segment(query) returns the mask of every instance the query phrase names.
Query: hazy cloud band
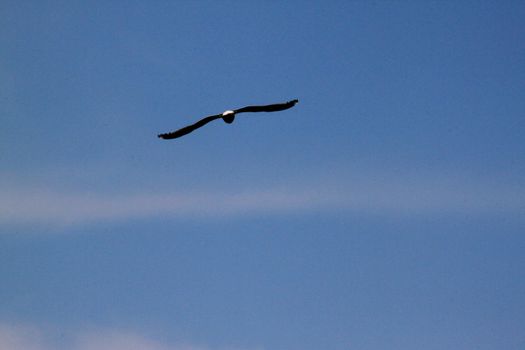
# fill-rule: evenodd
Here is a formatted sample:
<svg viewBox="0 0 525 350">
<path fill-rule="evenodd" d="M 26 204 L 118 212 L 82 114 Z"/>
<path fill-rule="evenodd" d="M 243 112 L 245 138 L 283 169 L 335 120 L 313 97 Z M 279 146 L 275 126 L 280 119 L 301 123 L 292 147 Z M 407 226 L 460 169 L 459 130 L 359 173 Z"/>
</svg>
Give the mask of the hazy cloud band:
<svg viewBox="0 0 525 350">
<path fill-rule="evenodd" d="M 309 211 L 342 211 L 378 215 L 392 215 L 481 214 L 525 214 L 525 191 L 520 187 L 511 187 L 435 182 L 375 182 L 360 180 L 337 185 L 320 184 L 309 186 L 284 188 L 279 187 L 238 192 L 218 191 L 214 192 L 156 193 L 123 193 L 115 194 L 84 192 L 66 192 L 41 188 L 33 189 L 22 187 L 14 187 L 2 190 L 0 201 L 0 225 L 18 224 L 46 223 L 57 225 L 70 225 L 93 222 L 162 217 L 185 218 L 191 217 L 206 218 L 269 214 L 284 214 Z"/>
</svg>

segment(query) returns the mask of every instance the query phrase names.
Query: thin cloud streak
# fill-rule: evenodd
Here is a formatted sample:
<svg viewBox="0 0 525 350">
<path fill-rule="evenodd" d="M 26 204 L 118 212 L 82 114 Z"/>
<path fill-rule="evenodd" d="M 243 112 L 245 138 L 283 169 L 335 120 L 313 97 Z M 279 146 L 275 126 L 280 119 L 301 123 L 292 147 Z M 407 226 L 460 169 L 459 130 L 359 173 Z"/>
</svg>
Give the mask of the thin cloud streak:
<svg viewBox="0 0 525 350">
<path fill-rule="evenodd" d="M 167 217 L 174 218 L 201 218 L 238 217 L 248 215 L 288 214 L 297 212 L 320 211 L 344 211 L 362 214 L 398 216 L 464 214 L 475 215 L 499 215 L 516 214 L 521 215 L 525 213 L 525 191 L 522 187 L 500 186 L 500 187 L 481 184 L 435 181 L 420 182 L 414 181 L 377 181 L 358 179 L 352 179 L 342 184 L 317 185 L 284 188 L 278 187 L 238 192 L 136 193 L 111 195 L 102 193 L 84 192 L 66 192 L 44 189 L 29 189 L 22 187 L 3 190 L 3 195 L 0 199 L 0 225 L 47 224 L 67 226 L 86 223 Z"/>
<path fill-rule="evenodd" d="M 73 332 L 65 332 L 53 330 L 24 325 L 14 325 L 0 324 L 0 349 L 5 350 L 59 350 L 63 349 L 74 350 L 210 350 L 210 348 L 186 344 L 169 344 L 135 332 L 113 330 L 111 329 L 84 330 Z"/>
</svg>

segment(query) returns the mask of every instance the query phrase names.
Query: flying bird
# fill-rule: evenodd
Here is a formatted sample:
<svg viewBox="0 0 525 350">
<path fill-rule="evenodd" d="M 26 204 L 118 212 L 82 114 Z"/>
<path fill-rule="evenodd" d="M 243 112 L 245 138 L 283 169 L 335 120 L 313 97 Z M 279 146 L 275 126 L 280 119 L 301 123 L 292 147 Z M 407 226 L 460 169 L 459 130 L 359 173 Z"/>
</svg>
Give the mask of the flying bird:
<svg viewBox="0 0 525 350">
<path fill-rule="evenodd" d="M 212 121 L 222 118 L 224 122 L 230 124 L 234 121 L 236 113 L 237 114 L 248 112 L 273 112 L 285 110 L 293 107 L 299 101 L 296 99 L 287 102 L 269 105 L 255 106 L 248 106 L 234 110 L 227 110 L 221 114 L 212 115 L 204 118 L 194 124 L 187 126 L 175 131 L 167 133 L 159 134 L 158 137 L 164 139 L 174 139 L 186 135 Z"/>
</svg>

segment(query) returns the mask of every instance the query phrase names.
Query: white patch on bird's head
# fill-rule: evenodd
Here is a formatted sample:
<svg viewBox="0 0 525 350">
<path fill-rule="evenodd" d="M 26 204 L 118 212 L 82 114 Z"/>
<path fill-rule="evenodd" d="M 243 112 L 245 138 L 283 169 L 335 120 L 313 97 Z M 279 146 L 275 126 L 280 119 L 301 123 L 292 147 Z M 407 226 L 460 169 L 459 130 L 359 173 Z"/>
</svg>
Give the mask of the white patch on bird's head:
<svg viewBox="0 0 525 350">
<path fill-rule="evenodd" d="M 226 110 L 222 115 L 222 117 L 223 121 L 229 124 L 230 124 L 234 121 L 235 117 L 235 112 L 231 110 Z"/>
</svg>

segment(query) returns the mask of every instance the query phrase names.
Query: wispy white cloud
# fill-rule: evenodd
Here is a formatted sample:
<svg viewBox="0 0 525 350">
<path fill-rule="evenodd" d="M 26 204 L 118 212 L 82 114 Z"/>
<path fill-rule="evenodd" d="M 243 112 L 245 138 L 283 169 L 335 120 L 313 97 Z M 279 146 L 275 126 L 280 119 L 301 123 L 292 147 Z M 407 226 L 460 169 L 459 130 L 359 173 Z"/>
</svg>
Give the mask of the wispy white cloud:
<svg viewBox="0 0 525 350">
<path fill-rule="evenodd" d="M 171 344 L 165 341 L 161 341 L 145 335 L 136 332 L 120 331 L 111 329 L 83 330 L 71 332 L 65 332 L 24 325 L 14 325 L 0 324 L 0 349 L 5 350 L 106 350 L 212 350 L 212 348 L 188 344 Z M 220 348 L 224 350 L 229 349 Z"/>
<path fill-rule="evenodd" d="M 207 217 L 267 212 L 278 212 L 302 209 L 315 206 L 315 201 L 309 200 L 309 194 L 288 192 L 274 191 L 247 192 L 234 194 L 228 193 L 181 193 L 163 194 L 137 193 L 113 195 L 109 195 L 97 193 L 75 192 L 66 193 L 46 190 L 24 190 L 3 190 L 4 195 L 0 200 L 0 223 L 32 223 L 36 222 L 66 225 L 87 222 L 110 220 L 123 220 L 133 218 L 143 218 L 164 216 L 181 217 L 193 216 L 200 217 Z"/>
<path fill-rule="evenodd" d="M 73 336 L 73 343 L 70 348 L 74 350 L 207 350 L 205 348 L 186 345 L 170 345 L 135 333 L 111 331 L 100 331 L 98 332 L 79 333 Z"/>
<path fill-rule="evenodd" d="M 223 191 L 156 193 L 150 191 L 113 194 L 98 192 L 68 191 L 12 186 L 1 191 L 0 204 L 0 225 L 36 224 L 71 225 L 94 222 L 165 217 L 182 218 L 211 218 L 268 214 L 284 214 L 313 211 L 345 211 L 363 214 L 397 216 L 464 214 L 479 215 L 525 214 L 525 189 L 519 186 L 438 179 L 368 178 L 360 177 L 344 181 L 318 182 L 313 184 L 285 187 L 279 186 L 262 189 L 245 190 L 240 192 Z"/>
<path fill-rule="evenodd" d="M 47 350 L 43 345 L 45 337 L 41 333 L 40 331 L 34 328 L 22 326 L 9 326 L 0 324 L 0 349 L 5 350 Z"/>
</svg>

